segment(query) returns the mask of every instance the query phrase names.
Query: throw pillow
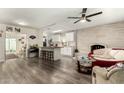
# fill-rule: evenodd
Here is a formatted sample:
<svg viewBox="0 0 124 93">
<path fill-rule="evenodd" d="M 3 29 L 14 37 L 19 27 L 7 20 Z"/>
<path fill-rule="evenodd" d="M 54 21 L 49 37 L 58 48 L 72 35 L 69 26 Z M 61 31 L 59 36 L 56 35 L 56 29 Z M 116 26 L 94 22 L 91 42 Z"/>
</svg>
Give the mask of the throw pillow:
<svg viewBox="0 0 124 93">
<path fill-rule="evenodd" d="M 98 50 L 94 50 L 93 53 L 93 54 L 98 55 L 103 55 L 105 51 L 105 49 L 96 49 Z"/>
<path fill-rule="evenodd" d="M 114 56 L 121 50 L 112 50 L 108 53 L 114 58 Z"/>
<path fill-rule="evenodd" d="M 114 58 L 120 60 L 124 60 L 124 50 L 121 50 L 117 52 L 114 56 Z"/>
<path fill-rule="evenodd" d="M 112 59 L 113 57 L 108 53 L 113 49 L 110 48 L 106 48 L 108 49 L 99 49 L 95 51 L 94 50 L 94 55 L 92 56 L 97 57 L 108 59 Z M 101 50 L 101 54 L 100 52 Z"/>
</svg>

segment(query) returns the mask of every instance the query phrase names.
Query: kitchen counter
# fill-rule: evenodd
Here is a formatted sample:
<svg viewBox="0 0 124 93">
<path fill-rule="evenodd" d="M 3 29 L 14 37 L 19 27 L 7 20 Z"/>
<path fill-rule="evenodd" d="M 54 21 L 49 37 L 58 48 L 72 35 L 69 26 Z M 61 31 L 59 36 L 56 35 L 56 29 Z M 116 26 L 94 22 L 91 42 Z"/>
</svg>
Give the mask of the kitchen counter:
<svg viewBox="0 0 124 93">
<path fill-rule="evenodd" d="M 43 48 L 64 48 L 62 47 L 40 47 Z"/>
</svg>

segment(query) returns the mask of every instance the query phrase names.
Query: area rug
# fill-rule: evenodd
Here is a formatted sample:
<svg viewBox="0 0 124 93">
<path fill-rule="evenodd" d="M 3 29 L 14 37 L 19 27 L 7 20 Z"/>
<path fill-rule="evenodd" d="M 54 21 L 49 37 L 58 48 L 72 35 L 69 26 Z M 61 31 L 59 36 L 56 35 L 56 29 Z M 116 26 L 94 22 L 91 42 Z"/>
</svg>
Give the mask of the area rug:
<svg viewBox="0 0 124 93">
<path fill-rule="evenodd" d="M 6 56 L 6 60 L 10 59 L 14 59 L 19 57 L 18 56 L 14 54 L 7 54 Z"/>
</svg>

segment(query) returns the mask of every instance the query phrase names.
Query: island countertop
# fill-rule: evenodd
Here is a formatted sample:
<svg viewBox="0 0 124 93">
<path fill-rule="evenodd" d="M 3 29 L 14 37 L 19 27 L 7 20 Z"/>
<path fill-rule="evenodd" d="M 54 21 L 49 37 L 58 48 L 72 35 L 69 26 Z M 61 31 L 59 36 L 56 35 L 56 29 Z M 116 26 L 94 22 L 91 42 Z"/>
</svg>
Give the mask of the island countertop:
<svg viewBox="0 0 124 93">
<path fill-rule="evenodd" d="M 62 47 L 57 47 L 53 46 L 55 47 L 40 47 L 43 48 L 64 48 Z"/>
<path fill-rule="evenodd" d="M 39 57 L 46 60 L 53 60 L 54 61 L 62 59 L 61 58 L 61 52 L 60 52 L 62 47 L 41 47 L 39 50 Z"/>
</svg>

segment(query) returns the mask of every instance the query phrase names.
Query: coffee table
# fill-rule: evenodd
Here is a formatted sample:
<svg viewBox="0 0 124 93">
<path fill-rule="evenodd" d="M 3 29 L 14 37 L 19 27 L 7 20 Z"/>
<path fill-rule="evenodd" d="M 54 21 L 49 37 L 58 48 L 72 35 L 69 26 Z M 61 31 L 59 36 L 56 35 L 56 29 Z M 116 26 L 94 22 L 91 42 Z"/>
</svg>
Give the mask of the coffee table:
<svg viewBox="0 0 124 93">
<path fill-rule="evenodd" d="M 87 74 L 91 74 L 92 70 L 92 60 L 88 59 L 81 59 L 77 60 L 77 62 L 78 72 Z"/>
</svg>

